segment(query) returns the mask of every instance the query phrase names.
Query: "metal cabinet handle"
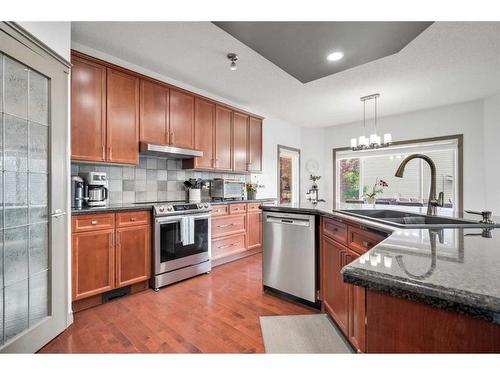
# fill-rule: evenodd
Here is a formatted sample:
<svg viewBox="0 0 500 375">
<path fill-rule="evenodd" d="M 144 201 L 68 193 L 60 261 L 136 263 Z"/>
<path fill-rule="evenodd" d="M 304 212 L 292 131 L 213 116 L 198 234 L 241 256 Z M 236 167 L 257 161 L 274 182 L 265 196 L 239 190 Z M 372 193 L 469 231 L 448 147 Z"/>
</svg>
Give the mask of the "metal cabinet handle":
<svg viewBox="0 0 500 375">
<path fill-rule="evenodd" d="M 218 249 L 222 249 L 231 247 L 235 246 L 239 244 L 239 242 L 235 242 L 237 243 L 233 243 L 228 245 L 219 246 Z"/>
<path fill-rule="evenodd" d="M 130 220 L 131 221 L 135 222 L 137 219 L 135 217 L 131 217 Z"/>
<path fill-rule="evenodd" d="M 98 224 L 98 221 L 97 220 L 93 220 L 92 219 L 91 224 L 94 225 Z"/>
<path fill-rule="evenodd" d="M 370 242 L 364 241 L 362 243 L 363 246 L 368 248 L 373 246 L 372 245 Z"/>
<path fill-rule="evenodd" d="M 174 144 L 174 132 L 170 132 L 170 144 Z"/>
<path fill-rule="evenodd" d="M 217 226 L 218 228 L 222 228 L 234 226 L 234 223 L 230 223 L 232 224 L 219 225 Z"/>
<path fill-rule="evenodd" d="M 59 218 L 67 214 L 66 213 L 66 212 L 61 211 L 63 210 L 57 209 L 51 214 L 51 217 L 58 219 Z"/>
<path fill-rule="evenodd" d="M 102 160 L 105 160 L 105 146 L 103 143 L 102 148 Z"/>
</svg>

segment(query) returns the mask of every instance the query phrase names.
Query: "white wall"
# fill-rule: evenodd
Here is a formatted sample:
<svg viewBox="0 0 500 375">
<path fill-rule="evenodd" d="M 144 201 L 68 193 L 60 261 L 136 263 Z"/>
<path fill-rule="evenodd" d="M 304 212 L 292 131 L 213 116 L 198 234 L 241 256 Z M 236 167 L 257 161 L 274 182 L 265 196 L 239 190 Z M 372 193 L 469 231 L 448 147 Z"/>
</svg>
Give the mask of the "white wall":
<svg viewBox="0 0 500 375">
<path fill-rule="evenodd" d="M 484 142 L 484 163 L 482 167 L 485 171 L 485 178 L 487 209 L 493 211 L 497 216 L 500 215 L 500 168 L 499 164 L 500 160 L 500 93 L 498 95 L 485 99 L 483 104 L 484 116 L 484 132 L 483 136 Z"/>
<path fill-rule="evenodd" d="M 19 25 L 35 36 L 38 39 L 44 43 L 62 57 L 68 61 L 70 61 L 71 35 L 71 22 L 15 22 Z"/>
<path fill-rule="evenodd" d="M 280 145 L 301 149 L 301 128 L 277 119 L 266 117 L 263 128 L 263 169 L 262 174 L 255 174 L 251 176 L 252 181 L 257 182 L 266 186 L 258 191 L 257 197 L 264 198 L 278 198 L 277 179 L 278 164 L 277 159 L 277 146 Z"/>
<path fill-rule="evenodd" d="M 459 134 L 464 134 L 464 209 L 482 209 L 489 208 L 490 203 L 486 204 L 485 196 L 493 194 L 493 188 L 498 189 L 498 181 L 493 185 L 485 185 L 485 155 L 483 151 L 484 140 L 483 129 L 483 117 L 484 105 L 483 100 L 457 104 L 392 116 L 379 118 L 378 133 L 392 132 L 394 142 L 396 141 Z M 328 185 L 329 198 L 333 198 L 332 174 L 333 176 L 332 153 L 333 148 L 344 147 L 348 146 L 351 137 L 361 135 L 363 131 L 361 122 L 327 128 L 325 137 L 326 141 L 324 156 L 327 167 L 325 173 Z M 494 160 L 500 160 L 500 148 L 490 147 L 488 156 Z M 497 122 L 490 120 L 488 126 L 492 133 L 494 128 L 496 136 L 500 136 L 498 129 L 498 113 L 496 113 Z M 494 118 L 493 101 L 488 107 L 492 108 L 490 116 Z M 499 215 L 500 210 L 496 210 Z"/>
</svg>

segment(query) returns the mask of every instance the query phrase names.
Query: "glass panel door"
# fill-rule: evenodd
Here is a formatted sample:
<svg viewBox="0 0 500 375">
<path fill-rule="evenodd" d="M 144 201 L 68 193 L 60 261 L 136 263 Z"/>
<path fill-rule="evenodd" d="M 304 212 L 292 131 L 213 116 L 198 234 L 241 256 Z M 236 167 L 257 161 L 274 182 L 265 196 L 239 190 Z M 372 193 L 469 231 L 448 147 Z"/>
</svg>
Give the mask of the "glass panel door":
<svg viewBox="0 0 500 375">
<path fill-rule="evenodd" d="M 11 29 L 9 25 L 0 22 L 0 31 L 8 31 L 0 33 L 0 264 L 0 352 L 34 352 L 61 332 L 67 325 L 69 306 L 69 278 L 67 273 L 69 260 L 66 254 L 69 223 L 64 215 L 67 207 L 67 97 L 68 85 L 67 68 L 51 57 L 22 35 Z"/>
<path fill-rule="evenodd" d="M 0 230 L 3 247 L 1 275 L 1 283 L 5 309 L 3 310 L 0 344 L 8 341 L 49 315 L 49 293 L 48 282 L 50 277 L 48 237 L 49 227 L 47 209 L 48 175 L 49 91 L 49 80 L 44 76 L 4 54 L 0 54 L 0 67 L 2 71 L 1 96 L 2 100 L 0 126 L 3 137 L 1 158 L 3 162 L 1 175 L 2 189 L 2 206 L 0 218 Z"/>
</svg>

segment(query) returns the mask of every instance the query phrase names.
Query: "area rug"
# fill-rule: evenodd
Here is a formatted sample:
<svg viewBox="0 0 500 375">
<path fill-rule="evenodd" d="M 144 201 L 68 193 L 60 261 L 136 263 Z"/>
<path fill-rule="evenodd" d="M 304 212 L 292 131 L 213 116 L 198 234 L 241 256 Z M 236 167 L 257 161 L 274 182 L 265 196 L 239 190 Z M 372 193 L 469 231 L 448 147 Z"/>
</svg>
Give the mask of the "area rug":
<svg viewBox="0 0 500 375">
<path fill-rule="evenodd" d="M 337 353 L 341 354 L 354 353 L 350 347 L 326 314 L 314 314 L 310 315 L 268 316 L 260 316 L 260 322 L 266 353 Z"/>
</svg>

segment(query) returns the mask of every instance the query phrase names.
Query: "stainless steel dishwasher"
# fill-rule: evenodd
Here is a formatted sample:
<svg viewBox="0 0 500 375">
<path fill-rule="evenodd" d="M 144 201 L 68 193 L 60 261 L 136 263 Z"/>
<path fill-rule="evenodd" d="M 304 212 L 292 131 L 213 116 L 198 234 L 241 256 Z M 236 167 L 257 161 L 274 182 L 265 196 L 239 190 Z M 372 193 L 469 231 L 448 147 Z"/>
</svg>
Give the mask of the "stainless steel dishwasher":
<svg viewBox="0 0 500 375">
<path fill-rule="evenodd" d="M 317 261 L 316 238 L 316 219 L 315 215 L 300 214 L 271 211 L 263 211 L 263 279 L 264 289 L 280 292 L 313 304 L 317 304 Z"/>
</svg>

